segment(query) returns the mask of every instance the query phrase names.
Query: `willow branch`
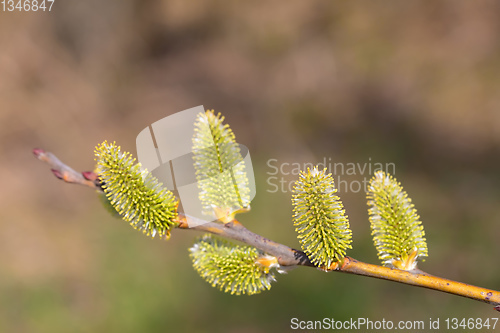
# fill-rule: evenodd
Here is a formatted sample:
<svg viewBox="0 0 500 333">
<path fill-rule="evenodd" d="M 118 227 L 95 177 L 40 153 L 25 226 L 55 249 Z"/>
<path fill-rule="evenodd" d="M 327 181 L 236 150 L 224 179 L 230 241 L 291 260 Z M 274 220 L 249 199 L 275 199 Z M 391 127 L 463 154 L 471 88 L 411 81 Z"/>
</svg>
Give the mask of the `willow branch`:
<svg viewBox="0 0 500 333">
<path fill-rule="evenodd" d="M 500 311 L 500 292 L 446 279 L 428 274 L 419 270 L 408 271 L 365 263 L 346 256 L 342 262 L 334 264 L 330 267 L 321 268 L 329 272 L 333 270 L 346 273 L 371 277 L 435 290 L 472 299 L 494 305 L 496 310 Z M 300 266 L 315 267 L 305 253 L 268 239 L 249 230 L 236 220 L 228 223 L 197 221 L 203 222 L 192 228 L 188 227 L 187 218 L 184 214 L 179 214 L 179 229 L 191 229 L 210 233 L 247 244 L 276 257 L 281 266 Z M 103 192 L 103 190 L 96 174 L 92 172 L 85 172 L 79 173 L 62 162 L 54 155 L 41 149 L 34 149 L 33 153 L 40 160 L 48 164 L 56 177 L 67 182 L 86 186 Z M 188 217 L 191 220 L 196 218 Z"/>
</svg>

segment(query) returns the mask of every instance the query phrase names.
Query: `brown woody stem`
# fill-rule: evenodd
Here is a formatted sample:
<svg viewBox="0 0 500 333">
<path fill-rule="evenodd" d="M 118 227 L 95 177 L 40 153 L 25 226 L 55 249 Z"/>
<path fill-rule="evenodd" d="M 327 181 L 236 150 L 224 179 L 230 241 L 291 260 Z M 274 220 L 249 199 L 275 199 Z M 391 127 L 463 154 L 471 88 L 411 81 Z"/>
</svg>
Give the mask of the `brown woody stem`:
<svg viewBox="0 0 500 333">
<path fill-rule="evenodd" d="M 179 228 L 183 229 L 191 229 L 211 233 L 223 237 L 238 241 L 254 247 L 266 253 L 274 256 L 278 259 L 278 263 L 283 266 L 299 266 L 297 265 L 315 267 L 304 252 L 293 249 L 285 245 L 275 242 L 253 232 L 244 227 L 241 223 L 235 220 L 229 223 L 211 222 L 204 222 L 194 227 L 190 228 L 187 225 L 185 221 L 186 217 L 181 213 L 179 218 L 180 222 Z"/>
<path fill-rule="evenodd" d="M 458 282 L 430 275 L 419 270 L 408 271 L 365 263 L 346 256 L 341 264 L 337 263 L 331 267 L 322 269 L 329 271 L 333 270 L 351 274 L 367 276 L 440 291 L 476 300 L 494 305 L 496 310 L 500 311 L 500 292 Z M 187 218 L 184 214 L 179 214 L 179 229 L 191 229 L 210 233 L 244 243 L 253 246 L 262 251 L 278 258 L 279 264 L 283 266 L 304 266 L 315 267 L 310 261 L 305 253 L 268 239 L 249 230 L 236 220 L 228 223 L 212 222 L 203 222 L 191 228 L 188 227 Z M 54 155 L 41 149 L 34 149 L 33 153 L 40 160 L 48 164 L 56 177 L 70 183 L 80 184 L 101 191 L 103 190 L 97 176 L 92 172 L 79 173 L 63 163 Z M 190 221 L 195 218 L 189 217 Z"/>
<path fill-rule="evenodd" d="M 500 292 L 471 285 L 439 277 L 433 276 L 419 270 L 413 271 L 409 271 L 369 264 L 357 260 L 346 256 L 343 266 L 339 270 L 347 273 L 372 277 L 393 281 L 405 284 L 417 286 L 440 291 L 476 300 L 497 306 L 500 305 Z"/>
</svg>

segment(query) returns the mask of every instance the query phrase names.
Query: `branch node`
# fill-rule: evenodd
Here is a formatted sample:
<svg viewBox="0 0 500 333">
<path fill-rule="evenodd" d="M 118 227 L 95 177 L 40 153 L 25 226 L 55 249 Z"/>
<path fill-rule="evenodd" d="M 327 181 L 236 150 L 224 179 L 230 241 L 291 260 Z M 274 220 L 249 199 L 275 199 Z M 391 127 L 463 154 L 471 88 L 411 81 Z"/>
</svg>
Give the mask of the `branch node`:
<svg viewBox="0 0 500 333">
<path fill-rule="evenodd" d="M 66 181 L 66 180 L 63 175 L 60 171 L 61 170 L 51 169 L 51 171 L 54 175 L 56 178 Z"/>
</svg>

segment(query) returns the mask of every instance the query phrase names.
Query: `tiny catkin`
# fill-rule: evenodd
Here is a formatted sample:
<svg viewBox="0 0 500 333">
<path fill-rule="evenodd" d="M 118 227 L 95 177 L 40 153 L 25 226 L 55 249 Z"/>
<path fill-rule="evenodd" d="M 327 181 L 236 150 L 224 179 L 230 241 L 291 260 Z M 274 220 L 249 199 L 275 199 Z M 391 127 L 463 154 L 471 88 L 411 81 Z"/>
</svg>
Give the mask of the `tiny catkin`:
<svg viewBox="0 0 500 333">
<path fill-rule="evenodd" d="M 259 252 L 256 248 L 249 246 L 236 246 L 227 241 L 219 239 L 208 234 L 197 240 L 190 250 L 190 255 L 193 261 L 193 266 L 199 275 L 212 285 L 227 293 L 238 295 L 245 294 L 252 295 L 271 288 L 271 282 L 275 281 L 274 275 L 270 272 L 270 268 L 278 266 L 276 258 Z"/>
<path fill-rule="evenodd" d="M 389 266 L 393 266 L 400 269 L 411 270 L 416 268 L 417 260 L 428 255 L 428 251 L 423 227 L 418 214 L 406 192 L 403 189 L 400 183 L 390 175 L 382 171 L 377 171 L 369 184 L 367 196 L 369 209 L 368 209 L 373 238 L 375 246 L 378 252 L 378 256 L 384 265 Z"/>
<path fill-rule="evenodd" d="M 177 207 L 178 203 L 174 195 L 169 190 L 162 188 L 162 184 L 146 170 L 142 170 L 140 162 L 136 164 L 130 153 L 120 151 L 120 147 L 115 144 L 105 141 L 97 146 L 95 152 L 97 164 L 96 172 L 103 183 L 103 188 L 109 202 L 123 219 L 129 222 L 135 228 L 141 230 L 145 234 L 152 237 L 157 235 L 161 238 L 168 239 L 172 228 L 177 225 Z"/>
<path fill-rule="evenodd" d="M 249 181 L 246 173 L 239 146 L 235 141 L 235 137 L 228 124 L 223 124 L 224 118 L 220 113 L 216 115 L 211 110 L 199 114 L 195 123 L 195 133 L 193 139 L 193 156 L 199 190 L 199 196 L 205 214 L 225 222 L 230 222 L 238 211 L 247 210 L 250 204 L 250 194 Z"/>
<path fill-rule="evenodd" d="M 339 197 L 334 194 L 338 191 L 334 185 L 334 181 L 331 174 L 326 174 L 326 169 L 321 171 L 315 168 L 306 172 L 301 172 L 299 179 L 295 184 L 292 202 L 294 207 L 293 212 L 293 221 L 303 250 L 309 258 L 316 266 L 328 269 L 335 261 L 342 261 L 346 254 L 346 250 L 351 248 L 352 233 L 349 227 L 348 217 L 345 215 L 345 211 Z"/>
</svg>

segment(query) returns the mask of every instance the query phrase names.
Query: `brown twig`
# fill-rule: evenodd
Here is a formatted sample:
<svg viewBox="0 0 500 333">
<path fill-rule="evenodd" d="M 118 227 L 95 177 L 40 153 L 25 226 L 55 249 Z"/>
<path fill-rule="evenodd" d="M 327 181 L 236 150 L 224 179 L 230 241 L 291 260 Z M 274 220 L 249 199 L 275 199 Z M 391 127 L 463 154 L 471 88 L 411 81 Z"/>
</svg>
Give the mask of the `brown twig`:
<svg viewBox="0 0 500 333">
<path fill-rule="evenodd" d="M 246 228 L 239 222 L 235 220 L 229 223 L 209 222 L 202 222 L 190 229 L 185 221 L 186 217 L 181 213 L 179 219 L 181 223 L 178 228 L 196 230 L 210 233 L 241 242 L 254 247 L 262 251 L 278 258 L 278 263 L 282 266 L 306 266 L 315 267 L 304 252 L 296 250 L 282 244 L 278 243 L 252 232 Z M 188 218 L 193 219 L 193 217 Z"/>
<path fill-rule="evenodd" d="M 343 262 L 323 269 L 329 271 L 334 270 L 351 274 L 367 276 L 431 289 L 465 297 L 494 305 L 496 310 L 500 311 L 500 292 L 442 278 L 430 275 L 419 270 L 408 271 L 365 263 L 349 257 L 345 257 Z M 187 218 L 184 214 L 179 214 L 179 229 L 191 229 L 211 233 L 247 244 L 276 257 L 281 266 L 302 266 L 315 267 L 304 252 L 293 249 L 285 245 L 270 240 L 247 229 L 236 220 L 228 223 L 197 221 L 196 226 L 192 228 L 188 227 Z M 78 184 L 93 188 L 99 191 L 103 191 L 97 175 L 92 172 L 79 173 L 63 163 L 54 155 L 41 149 L 34 149 L 33 153 L 40 160 L 48 164 L 56 177 L 70 183 Z M 189 220 L 195 219 L 189 216 Z"/>
</svg>

